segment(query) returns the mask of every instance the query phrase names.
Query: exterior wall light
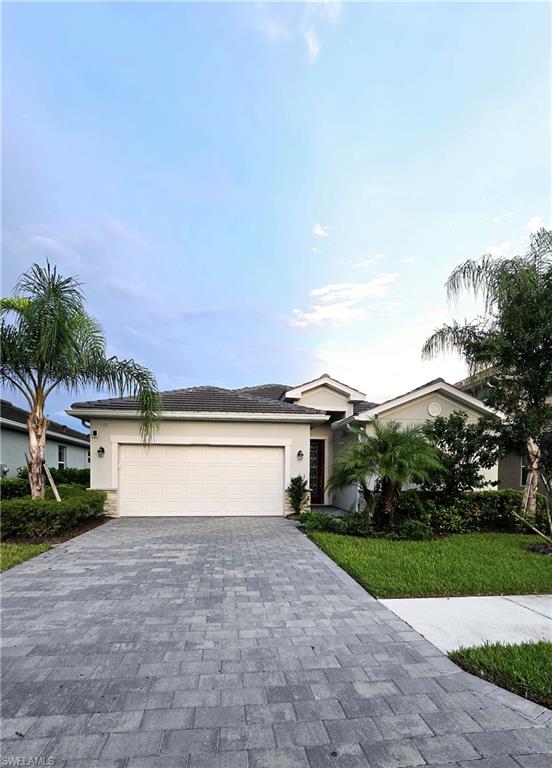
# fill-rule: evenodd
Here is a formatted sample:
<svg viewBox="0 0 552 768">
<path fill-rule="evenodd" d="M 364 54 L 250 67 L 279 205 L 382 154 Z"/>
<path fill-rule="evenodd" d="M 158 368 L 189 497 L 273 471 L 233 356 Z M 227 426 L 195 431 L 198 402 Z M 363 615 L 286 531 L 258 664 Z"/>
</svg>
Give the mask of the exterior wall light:
<svg viewBox="0 0 552 768">
<path fill-rule="evenodd" d="M 103 457 L 105 453 L 105 451 L 104 447 L 99 447 L 97 451 L 97 455 L 100 457 Z"/>
<path fill-rule="evenodd" d="M 302 450 L 299 450 L 297 453 L 297 459 L 301 461 L 304 457 L 304 454 Z"/>
</svg>

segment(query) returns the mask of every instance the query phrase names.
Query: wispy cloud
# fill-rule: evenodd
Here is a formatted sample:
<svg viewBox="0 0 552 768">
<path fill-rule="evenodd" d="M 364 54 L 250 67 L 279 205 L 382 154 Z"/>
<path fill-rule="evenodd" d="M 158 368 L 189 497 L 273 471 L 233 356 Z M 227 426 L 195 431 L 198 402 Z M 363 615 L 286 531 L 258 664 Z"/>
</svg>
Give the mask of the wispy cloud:
<svg viewBox="0 0 552 768">
<path fill-rule="evenodd" d="M 50 255 L 58 257 L 69 257 L 75 255 L 72 249 L 66 244 L 55 238 L 38 234 L 27 236 L 25 243 L 23 244 L 32 250 L 40 251 L 47 256 Z"/>
<path fill-rule="evenodd" d="M 417 266 L 416 265 L 416 258 L 414 257 L 406 257 L 402 259 L 401 258 L 401 262 L 412 266 L 413 267 Z"/>
<path fill-rule="evenodd" d="M 529 220 L 525 226 L 525 229 L 530 233 L 535 233 L 539 229 L 544 226 L 544 219 L 539 215 L 533 215 Z"/>
<path fill-rule="evenodd" d="M 378 254 L 374 256 L 364 259 L 354 263 L 353 266 L 354 269 L 368 269 L 374 266 L 388 257 L 384 254 Z"/>
<path fill-rule="evenodd" d="M 292 311 L 290 321 L 293 326 L 301 328 L 348 325 L 364 319 L 371 315 L 381 316 L 391 314 L 397 311 L 399 305 L 395 303 L 381 300 L 388 296 L 390 288 L 399 278 L 398 274 L 383 273 L 370 281 L 359 283 L 335 283 L 311 290 L 308 295 L 314 300 L 305 310 L 296 308 Z"/>
<path fill-rule="evenodd" d="M 160 295 L 143 284 L 120 279 L 113 277 L 106 278 L 105 284 L 108 288 L 112 288 L 121 293 L 132 298 L 150 301 L 156 301 L 160 299 Z"/>
<path fill-rule="evenodd" d="M 258 31 L 271 43 L 282 40 L 289 40 L 291 33 L 290 28 L 284 23 L 278 20 L 266 4 L 262 4 L 253 5 L 253 22 Z"/>
<path fill-rule="evenodd" d="M 366 315 L 366 310 L 363 308 L 355 307 L 346 302 L 325 306 L 319 305 L 311 305 L 307 311 L 296 309 L 292 310 L 291 324 L 297 328 L 320 327 L 326 325 L 338 326 L 341 325 L 347 325 L 363 319 Z"/>
<path fill-rule="evenodd" d="M 140 233 L 130 228 L 118 219 L 111 217 L 107 217 L 104 222 L 103 227 L 105 235 L 115 238 L 121 238 L 132 242 L 140 247 L 145 249 L 149 247 L 148 243 Z"/>
<path fill-rule="evenodd" d="M 449 307 L 437 308 L 426 314 L 416 314 L 408 326 L 386 324 L 383 332 L 372 337 L 368 335 L 361 341 L 357 341 L 352 337 L 348 344 L 325 337 L 316 353 L 319 362 L 324 370 L 328 370 L 339 380 L 349 382 L 368 394 L 367 399 L 379 402 L 400 394 L 440 375 L 452 384 L 467 375 L 466 365 L 460 357 L 455 355 L 443 356 L 431 361 L 421 360 L 421 349 L 425 340 L 437 326 L 452 320 Z M 379 364 L 374 366 L 375 359 Z"/>
<path fill-rule="evenodd" d="M 319 55 L 320 51 L 320 44 L 315 30 L 311 27 L 304 32 L 304 36 L 307 47 L 307 49 L 310 62 L 315 62 Z"/>
<path fill-rule="evenodd" d="M 514 217 L 514 213 L 513 211 L 509 211 L 502 214 L 493 217 L 492 221 L 494 222 L 492 223 L 497 223 L 501 222 L 505 220 L 510 220 Z"/>
<path fill-rule="evenodd" d="M 509 241 L 505 241 L 495 245 L 491 245 L 486 248 L 486 253 L 487 253 L 496 258 L 499 258 L 507 255 L 511 250 L 513 244 Z"/>
<path fill-rule="evenodd" d="M 301 39 L 305 42 L 309 62 L 314 63 L 318 58 L 321 48 L 318 29 L 321 25 L 335 26 L 340 18 L 342 6 L 341 2 L 327 2 L 327 0 L 320 0 L 299 5 L 286 3 L 272 4 L 255 4 L 251 12 L 253 24 L 260 34 L 270 43 L 287 42 Z"/>
<path fill-rule="evenodd" d="M 388 273 L 384 273 L 367 282 L 357 283 L 340 283 L 330 284 L 310 291 L 309 295 L 325 303 L 332 303 L 338 301 L 358 301 L 368 298 L 382 297 L 388 294 L 390 285 L 397 282 L 399 278 L 398 274 Z"/>
<path fill-rule="evenodd" d="M 312 231 L 313 234 L 318 237 L 328 237 L 329 233 L 329 228 L 323 226 L 319 223 L 315 223 L 313 226 Z"/>
</svg>

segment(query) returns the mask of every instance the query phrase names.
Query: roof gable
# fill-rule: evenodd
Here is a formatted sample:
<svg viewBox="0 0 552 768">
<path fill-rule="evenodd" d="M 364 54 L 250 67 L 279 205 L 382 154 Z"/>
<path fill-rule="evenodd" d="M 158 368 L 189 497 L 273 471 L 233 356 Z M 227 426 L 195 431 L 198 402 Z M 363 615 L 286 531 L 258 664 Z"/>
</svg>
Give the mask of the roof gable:
<svg viewBox="0 0 552 768">
<path fill-rule="evenodd" d="M 293 400 L 298 400 L 311 390 L 322 387 L 326 387 L 342 395 L 346 396 L 348 402 L 352 403 L 364 401 L 365 394 L 333 378 L 327 374 L 324 374 L 316 379 L 306 382 L 287 391 L 285 394 L 286 399 Z"/>
<path fill-rule="evenodd" d="M 497 414 L 494 410 L 487 406 L 480 400 L 448 383 L 444 379 L 439 378 L 422 385 L 401 395 L 384 402 L 358 414 L 359 421 L 368 421 L 381 415 L 388 411 L 430 394 L 439 392 L 446 397 L 462 406 L 468 407 L 478 412 L 483 415 L 488 414 Z"/>
</svg>

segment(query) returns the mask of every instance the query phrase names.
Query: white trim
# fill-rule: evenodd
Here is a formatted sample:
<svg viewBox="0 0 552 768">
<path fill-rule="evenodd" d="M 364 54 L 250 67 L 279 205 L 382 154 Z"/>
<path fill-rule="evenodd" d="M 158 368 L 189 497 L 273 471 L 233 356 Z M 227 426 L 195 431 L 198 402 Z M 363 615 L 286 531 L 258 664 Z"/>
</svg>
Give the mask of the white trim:
<svg viewBox="0 0 552 768">
<path fill-rule="evenodd" d="M 330 415 L 322 413 L 260 413 L 238 412 L 184 411 L 163 411 L 160 415 L 160 420 L 221 421 L 277 422 L 291 422 L 300 423 L 325 422 L 329 420 Z M 130 410 L 99 409 L 67 409 L 66 414 L 73 416 L 80 417 L 87 414 L 89 418 L 140 419 L 139 412 Z"/>
<path fill-rule="evenodd" d="M 356 419 L 361 422 L 365 421 L 369 421 L 387 411 L 435 392 L 441 391 L 452 399 L 465 404 L 482 413 L 500 415 L 493 409 L 487 406 L 480 400 L 457 389 L 451 385 L 445 382 L 437 382 L 398 397 L 356 415 Z M 342 424 L 344 420 L 333 425 Z"/>
<path fill-rule="evenodd" d="M 291 439 L 277 438 L 231 437 L 226 438 L 201 436 L 175 436 L 173 437 L 163 437 L 158 440 L 154 438 L 149 445 L 196 445 L 207 446 L 211 445 L 265 447 L 280 447 L 284 449 L 284 491 L 288 486 L 291 480 L 291 447 L 293 442 Z M 112 452 L 112 486 L 118 490 L 119 450 L 120 445 L 129 444 L 140 444 L 144 442 L 139 436 L 111 435 L 110 439 Z"/>
<path fill-rule="evenodd" d="M 86 440 L 73 437 L 47 429 L 46 432 L 46 436 L 61 442 L 67 442 L 76 444 L 85 447 L 89 447 L 90 443 Z M 10 429 L 15 429 L 26 432 L 28 431 L 27 425 L 20 422 L 16 422 L 0 416 L 0 425 Z"/>
<path fill-rule="evenodd" d="M 347 395 L 349 402 L 360 402 L 364 400 L 366 396 L 365 394 L 331 378 L 326 373 L 324 375 L 312 381 L 298 386 L 286 392 L 285 399 L 300 399 L 304 393 L 321 386 L 325 386 L 338 392 Z"/>
</svg>

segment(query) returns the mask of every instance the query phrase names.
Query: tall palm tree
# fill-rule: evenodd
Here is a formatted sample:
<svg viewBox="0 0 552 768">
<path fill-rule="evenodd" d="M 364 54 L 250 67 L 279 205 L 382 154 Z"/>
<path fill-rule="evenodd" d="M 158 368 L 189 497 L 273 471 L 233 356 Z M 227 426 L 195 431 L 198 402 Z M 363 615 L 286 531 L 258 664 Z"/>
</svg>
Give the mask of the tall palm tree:
<svg viewBox="0 0 552 768">
<path fill-rule="evenodd" d="M 478 260 L 468 260 L 455 268 L 445 284 L 449 298 L 455 299 L 465 290 L 483 298 L 483 313 L 471 322 L 460 324 L 456 322 L 440 327 L 425 343 L 422 351 L 423 357 L 430 358 L 447 351 L 459 352 L 467 361 L 474 384 L 483 388 L 482 397 L 505 416 L 501 428 L 505 441 L 520 447 L 525 443 L 528 456 L 528 473 L 523 506 L 534 518 L 538 485 L 541 477 L 541 454 L 546 433 L 552 420 L 552 232 L 543 228 L 531 236 L 528 251 L 511 259 L 497 258 L 487 255 Z"/>
<path fill-rule="evenodd" d="M 46 436 L 48 421 L 45 410 L 47 397 L 58 388 L 73 392 L 84 386 L 106 387 L 121 395 L 128 394 L 137 397 L 137 405 L 141 418 L 141 433 L 144 440 L 149 441 L 153 434 L 160 409 L 160 399 L 155 379 L 152 373 L 132 360 L 120 360 L 115 357 L 106 357 L 106 342 L 101 326 L 85 310 L 83 293 L 80 285 L 74 277 L 63 277 L 48 262 L 45 268 L 36 263 L 20 277 L 12 297 L 0 300 L 0 341 L 2 349 L 0 376 L 2 383 L 22 394 L 31 411 L 27 423 L 29 438 L 29 480 L 33 499 L 44 498 L 44 471 Z"/>
<path fill-rule="evenodd" d="M 351 429 L 352 436 L 345 444 L 336 458 L 329 484 L 333 488 L 342 488 L 351 484 L 359 485 L 366 496 L 369 478 L 376 478 L 381 492 L 381 502 L 376 512 L 375 521 L 375 528 L 392 530 L 394 526 L 396 508 L 402 487 L 411 483 L 420 483 L 429 479 L 433 472 L 442 469 L 437 450 L 425 437 L 421 425 L 412 425 L 404 426 L 393 420 L 384 421 L 376 420 L 369 424 L 366 430 L 358 427 Z"/>
</svg>

